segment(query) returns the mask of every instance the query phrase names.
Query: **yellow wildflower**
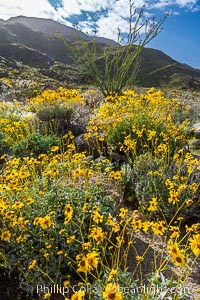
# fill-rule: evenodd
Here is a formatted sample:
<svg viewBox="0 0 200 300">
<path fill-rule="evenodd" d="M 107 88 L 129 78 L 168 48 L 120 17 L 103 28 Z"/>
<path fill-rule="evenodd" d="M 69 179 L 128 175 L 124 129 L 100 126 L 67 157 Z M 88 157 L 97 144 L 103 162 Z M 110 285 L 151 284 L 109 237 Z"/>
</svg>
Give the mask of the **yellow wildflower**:
<svg viewBox="0 0 200 300">
<path fill-rule="evenodd" d="M 46 229 L 50 227 L 52 224 L 51 218 L 48 216 L 44 216 L 46 217 L 40 218 L 40 226 L 43 228 L 41 229 Z"/>
<path fill-rule="evenodd" d="M 137 255 L 136 258 L 137 261 L 140 262 L 144 260 L 144 257 L 142 256 Z"/>
<path fill-rule="evenodd" d="M 121 300 L 123 299 L 122 295 L 120 291 L 120 287 L 119 284 L 113 283 L 108 283 L 106 286 L 105 291 L 103 293 L 103 298 L 107 300 Z"/>
<path fill-rule="evenodd" d="M 128 211 L 128 209 L 122 208 L 120 208 L 119 218 L 120 216 L 123 220 L 125 216 Z"/>
<path fill-rule="evenodd" d="M 75 239 L 75 235 L 72 235 L 68 237 L 66 241 L 67 244 L 69 244 Z"/>
<path fill-rule="evenodd" d="M 9 241 L 11 237 L 11 233 L 8 231 L 6 231 L 2 233 L 1 236 L 1 240 L 4 241 Z"/>
<path fill-rule="evenodd" d="M 71 296 L 71 300 L 83 300 L 85 295 L 85 292 L 83 290 L 79 290 L 79 291 Z"/>
<path fill-rule="evenodd" d="M 154 234 L 159 235 L 163 235 L 166 230 L 166 227 L 164 225 L 165 222 L 163 221 L 159 221 L 161 222 L 152 223 L 152 229 L 154 233 Z"/>
<path fill-rule="evenodd" d="M 174 242 L 171 240 L 169 240 L 167 248 L 168 248 L 168 251 L 172 259 L 172 262 L 176 265 L 181 267 L 184 266 L 185 262 L 185 258 L 183 254 L 179 248 L 178 243 L 176 242 L 172 243 Z"/>
<path fill-rule="evenodd" d="M 192 250 L 195 255 L 195 256 L 199 256 L 200 254 L 200 234 L 195 234 L 197 235 L 193 235 L 193 237 L 189 239 L 190 243 L 191 250 Z"/>
<path fill-rule="evenodd" d="M 59 150 L 59 147 L 57 146 L 52 146 L 51 148 L 51 152 L 55 152 Z"/>
<path fill-rule="evenodd" d="M 109 274 L 108 278 L 108 282 L 111 281 L 112 277 L 113 279 L 116 274 L 117 274 L 118 270 L 116 269 L 112 269 Z"/>
<path fill-rule="evenodd" d="M 43 299 L 48 300 L 50 300 L 51 297 L 51 293 L 45 293 L 43 297 Z"/>
<path fill-rule="evenodd" d="M 97 268 L 99 261 L 98 253 L 95 251 L 92 252 L 87 254 L 86 259 L 88 267 L 89 272 L 90 271 Z"/>
<path fill-rule="evenodd" d="M 80 272 L 87 273 L 88 271 L 88 266 L 87 261 L 85 257 L 83 257 L 78 264 L 78 268 L 77 271 Z"/>
<path fill-rule="evenodd" d="M 150 207 L 149 205 L 148 211 L 156 211 L 157 210 L 157 206 L 158 202 L 157 203 L 157 198 L 152 198 L 150 202 Z"/>
<path fill-rule="evenodd" d="M 32 260 L 30 264 L 29 265 L 28 269 L 30 270 L 34 268 L 37 263 L 37 260 Z"/>
</svg>

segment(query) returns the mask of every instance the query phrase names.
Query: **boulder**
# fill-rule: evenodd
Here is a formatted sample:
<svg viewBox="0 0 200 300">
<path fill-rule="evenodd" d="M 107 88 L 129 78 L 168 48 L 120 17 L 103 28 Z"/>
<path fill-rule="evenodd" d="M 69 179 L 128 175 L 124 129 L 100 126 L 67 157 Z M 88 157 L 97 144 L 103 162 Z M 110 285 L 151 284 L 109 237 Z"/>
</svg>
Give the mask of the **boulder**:
<svg viewBox="0 0 200 300">
<path fill-rule="evenodd" d="M 195 134 L 196 139 L 200 139 L 200 122 L 198 123 L 197 123 L 192 126 L 192 130 L 194 131 L 194 136 Z"/>
<path fill-rule="evenodd" d="M 86 152 L 87 155 L 91 155 L 95 158 L 99 157 L 100 155 L 100 151 L 101 153 L 103 149 L 102 149 L 103 147 L 105 152 L 105 147 L 97 141 L 96 137 L 93 137 L 93 136 L 87 139 L 86 140 L 85 135 L 84 133 L 79 135 L 74 139 L 74 143 L 78 152 Z"/>
<path fill-rule="evenodd" d="M 192 141 L 190 145 L 193 150 L 199 150 L 200 148 L 200 139 L 196 139 Z"/>
</svg>

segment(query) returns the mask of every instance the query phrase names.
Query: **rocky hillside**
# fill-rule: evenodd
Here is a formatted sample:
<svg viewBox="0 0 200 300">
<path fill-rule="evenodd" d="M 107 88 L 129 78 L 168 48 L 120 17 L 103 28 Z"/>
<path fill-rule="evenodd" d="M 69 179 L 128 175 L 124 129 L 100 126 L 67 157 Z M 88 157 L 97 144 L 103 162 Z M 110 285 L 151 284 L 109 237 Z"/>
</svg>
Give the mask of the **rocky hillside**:
<svg viewBox="0 0 200 300">
<path fill-rule="evenodd" d="M 37 68 L 37 72 L 55 80 L 66 80 L 69 82 L 86 83 L 85 78 L 81 77 L 76 69 L 71 56 L 70 50 L 66 48 L 61 38 L 57 37 L 60 35 L 70 43 L 77 42 L 78 38 L 89 41 L 93 38 L 75 29 L 56 22 L 51 20 L 45 19 L 33 18 L 20 16 L 5 21 L 0 19 L 0 47 L 1 65 L 4 64 L 4 68 L 0 68 L 0 77 L 3 78 L 6 72 L 5 64 L 9 63 L 16 65 L 21 64 L 33 68 Z M 178 62 L 160 51 L 155 49 L 145 48 L 142 52 L 140 62 L 140 69 L 138 73 L 138 85 L 146 86 L 179 87 L 185 89 L 200 89 L 200 70 Z M 100 54 L 105 47 L 109 47 L 112 53 L 118 45 L 117 43 L 108 39 L 97 37 L 97 50 Z"/>
</svg>

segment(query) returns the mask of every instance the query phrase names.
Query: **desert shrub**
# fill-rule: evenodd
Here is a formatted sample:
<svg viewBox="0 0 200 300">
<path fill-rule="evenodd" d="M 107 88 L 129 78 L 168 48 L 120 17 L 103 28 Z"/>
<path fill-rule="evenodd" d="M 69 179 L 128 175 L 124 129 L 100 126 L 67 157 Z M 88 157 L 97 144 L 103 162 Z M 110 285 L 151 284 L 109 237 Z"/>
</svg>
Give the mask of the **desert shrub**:
<svg viewBox="0 0 200 300">
<path fill-rule="evenodd" d="M 165 98 L 161 91 L 156 91 L 152 88 L 144 94 L 137 94 L 132 91 L 124 91 L 123 95 L 119 96 L 115 95 L 106 98 L 104 103 L 95 111 L 96 115 L 92 117 L 87 130 L 94 133 L 97 135 L 104 134 L 111 149 L 121 151 L 125 153 L 129 159 L 146 152 L 149 152 L 156 156 L 164 156 L 167 160 L 173 155 L 175 151 L 183 147 L 186 142 L 183 128 L 175 123 L 174 119 L 180 104 L 177 100 Z"/>
<path fill-rule="evenodd" d="M 23 116 L 23 112 L 26 109 L 22 109 L 22 104 L 19 104 L 15 99 L 13 102 L 9 103 L 0 103 L 0 136 L 1 142 L 0 153 L 3 154 L 12 154 L 12 149 L 15 145 L 16 144 L 28 136 L 30 132 L 29 131 L 29 121 L 30 117 Z"/>
<path fill-rule="evenodd" d="M 32 156 L 36 157 L 43 153 L 46 154 L 51 152 L 51 147 L 54 146 L 59 146 L 61 143 L 57 136 L 53 135 L 43 135 L 39 133 L 33 133 L 13 145 L 11 153 L 18 157 L 28 156 Z"/>
<path fill-rule="evenodd" d="M 129 211 L 122 207 L 116 210 L 116 204 L 120 202 L 119 181 L 123 173 L 112 170 L 109 161 L 104 158 L 94 161 L 83 153 L 76 153 L 74 145 L 69 142 L 64 153 L 58 153 L 59 146 L 51 147 L 51 154 L 41 154 L 36 158 L 13 158 L 5 162 L 1 170 L 2 183 L 1 187 L 0 218 L 1 254 L 1 266 L 10 270 L 16 269 L 21 275 L 21 285 L 32 287 L 32 293 L 39 286 L 39 296 L 49 297 L 41 287 L 56 284 L 66 289 L 60 292 L 67 297 L 75 295 L 90 297 L 97 297 L 96 293 L 107 299 L 114 293 L 121 299 L 130 299 L 130 294 L 123 294 L 123 290 L 110 291 L 109 288 L 119 288 L 125 275 L 127 264 L 127 256 L 131 248 L 135 259 L 135 266 L 130 278 L 129 284 L 135 285 L 134 273 L 138 270 L 140 285 L 147 275 L 141 272 L 142 262 L 147 252 L 152 246 L 152 240 L 147 241 L 145 248 L 136 250 L 137 233 L 153 235 L 152 239 L 162 239 L 159 265 L 152 264 L 152 272 L 162 272 L 171 261 L 177 266 L 184 267 L 186 259 L 191 256 L 190 248 L 197 258 L 199 251 L 196 245 L 199 236 L 195 233 L 198 226 L 194 226 L 185 234 L 190 238 L 191 248 L 186 245 L 182 245 L 182 237 L 178 243 L 180 232 L 172 221 L 179 220 L 179 212 L 183 206 L 182 202 L 175 199 L 168 201 L 177 208 L 169 224 L 166 219 L 152 218 L 151 222 L 142 214 L 138 211 Z M 192 197 L 196 195 L 198 184 L 191 181 L 194 175 L 190 168 L 199 170 L 199 164 L 187 155 L 184 159 L 190 179 L 188 186 L 192 193 Z M 177 173 L 171 180 L 165 181 L 166 190 L 179 189 L 184 180 L 188 180 L 188 176 L 177 178 Z M 148 163 L 144 163 L 142 170 L 136 169 L 135 173 L 140 172 L 140 176 L 137 180 L 145 174 L 149 168 L 158 164 L 147 158 Z M 162 210 L 163 208 L 159 201 L 160 194 L 156 194 L 158 201 L 157 210 Z M 73 286 L 77 286 L 78 282 L 83 286 L 74 293 Z M 155 212 L 155 204 L 153 207 L 150 199 L 149 207 L 151 212 Z M 171 235 L 170 241 L 165 240 L 170 231 Z M 85 285 L 90 286 L 89 292 L 84 290 Z M 180 195 L 186 188 L 181 187 Z M 177 165 L 181 159 L 177 156 Z M 177 281 L 177 284 L 181 283 L 180 277 Z M 164 255 L 168 250 L 170 255 Z M 164 213 L 159 214 L 164 218 Z M 172 252 L 174 247 L 177 252 Z M 184 204 L 190 200 L 186 199 Z M 146 174 L 147 177 L 153 174 Z"/>
<path fill-rule="evenodd" d="M 123 40 L 124 47 L 120 43 L 122 36 L 119 28 L 118 37 L 118 45 L 111 47 L 111 46 L 101 49 L 101 45 L 96 44 L 96 37 L 92 42 L 77 40 L 77 42 L 71 45 L 61 38 L 66 46 L 71 52 L 72 58 L 77 68 L 82 75 L 89 79 L 91 83 L 95 85 L 102 93 L 105 97 L 114 94 L 121 94 L 124 87 L 131 84 L 133 86 L 136 81 L 136 74 L 138 70 L 138 62 L 142 49 L 154 38 L 160 33 L 162 24 L 165 22 L 166 16 L 161 20 L 157 21 L 153 18 L 148 18 L 144 11 L 144 6 L 138 11 L 134 6 L 134 1 L 130 0 L 129 5 L 129 9 L 130 13 L 129 18 L 129 31 L 127 36 L 127 40 Z"/>
<path fill-rule="evenodd" d="M 162 96 L 161 92 L 150 91 L 140 96 L 128 90 L 124 95 L 110 97 L 99 107 L 94 108 L 86 137 L 90 136 L 102 141 L 107 141 L 110 133 L 121 122 L 127 118 L 137 120 L 136 116 L 147 115 L 146 120 L 154 120 L 156 124 L 164 123 L 160 136 L 165 128 L 168 134 L 153 151 L 142 151 L 135 155 L 134 149 L 124 135 L 123 150 L 127 156 L 128 163 L 120 168 L 106 157 L 101 156 L 95 159 L 84 152 L 77 153 L 71 131 L 58 139 L 51 135 L 47 136 L 38 133 L 26 131 L 20 137 L 11 131 L 10 136 L 14 139 L 13 148 L 18 146 L 18 156 L 1 155 L 4 162 L 0 169 L 0 266 L 8 273 L 14 271 L 19 274 L 19 284 L 30 292 L 30 298 L 48 299 L 52 298 L 91 299 L 152 299 L 151 289 L 157 284 L 165 290 L 159 290 L 158 299 L 164 296 L 170 297 L 168 287 L 177 288 L 173 293 L 174 298 L 181 299 L 179 286 L 184 287 L 196 264 L 200 254 L 199 215 L 198 217 L 200 162 L 190 154 L 179 148 L 170 158 L 163 149 L 163 144 L 170 145 L 170 139 L 184 141 L 185 137 L 180 129 L 174 122 L 174 117 L 178 103 Z M 36 106 L 45 108 L 53 103 L 44 103 L 49 94 L 56 101 L 58 94 L 46 93 L 44 99 L 38 98 L 42 103 L 32 102 Z M 141 288 L 147 281 L 149 290 L 135 289 L 135 295 L 126 292 L 125 286 L 134 289 L 138 284 Z M 122 196 L 129 191 L 130 210 L 125 206 Z M 60 289 L 55 293 L 50 289 L 58 284 Z M 136 210 L 131 209 L 131 200 L 138 200 L 134 203 Z M 185 221 L 188 214 L 192 217 L 190 224 Z M 17 122 L 26 120 L 21 113 Z M 166 279 L 161 275 L 165 271 L 169 272 Z M 42 149 L 48 153 L 39 153 Z M 162 144 L 161 151 L 157 150 Z M 130 143 L 135 140 L 129 138 Z M 154 300 L 158 296 L 153 294 Z"/>
<path fill-rule="evenodd" d="M 179 153 L 175 154 L 175 159 L 169 164 L 163 164 L 162 159 L 153 157 L 150 153 L 148 153 L 141 155 L 136 158 L 131 166 L 126 165 L 122 167 L 122 177 L 121 182 L 124 190 L 130 193 L 129 197 L 133 207 L 138 209 L 144 216 L 150 220 L 163 219 L 163 218 L 169 222 L 172 220 L 174 215 L 181 218 L 182 218 L 185 222 L 190 215 L 197 216 L 197 212 L 200 205 L 200 200 L 198 196 L 199 188 L 199 164 L 198 160 L 194 159 L 191 154 L 187 153 L 183 154 L 181 150 Z"/>
<path fill-rule="evenodd" d="M 9 243 L 4 244 L 2 255 L 1 259 L 8 258 L 3 262 L 3 266 L 12 270 L 16 265 L 19 273 L 23 274 L 22 278 L 33 285 L 49 283 L 49 280 L 58 284 L 64 281 L 67 275 L 73 274 L 72 281 L 77 284 L 76 280 L 83 280 L 85 269 L 81 269 L 80 261 L 89 253 L 98 263 L 98 268 L 102 268 L 99 259 L 101 257 L 103 267 L 103 262 L 109 266 L 107 260 L 110 255 L 106 249 L 110 243 L 108 239 L 119 230 L 119 224 L 116 224 L 116 230 L 112 231 L 110 225 L 106 224 L 106 220 L 110 218 L 110 211 L 114 211 L 115 205 L 114 196 L 108 192 L 109 185 L 97 173 L 94 179 L 95 184 L 91 184 L 88 180 L 93 176 L 95 165 L 87 169 L 87 160 L 84 154 L 72 153 L 73 146 L 70 145 L 68 153 L 62 154 L 54 154 L 55 148 L 50 155 L 41 154 L 38 159 L 29 158 L 18 159 L 14 158 L 12 161 L 8 161 L 4 167 L 3 173 L 9 173 L 17 172 L 18 176 L 14 183 L 12 177 L 5 178 L 5 182 L 8 186 L 12 186 L 12 192 L 10 195 L 6 193 L 1 207 L 4 214 L 4 201 L 6 201 L 6 214 L 2 220 L 1 226 L 7 228 L 4 233 L 11 232 L 12 237 Z M 92 265 L 88 272 L 96 274 L 96 267 Z M 1 234 L 1 238 L 7 240 L 6 235 Z M 71 167 L 71 177 L 69 179 L 69 167 Z M 17 194 L 18 201 L 15 201 L 13 197 Z M 72 159 L 71 166 L 68 164 L 69 158 Z M 81 273 L 77 272 L 78 265 Z M 115 227 L 114 220 L 111 226 Z M 11 226 L 14 226 L 12 231 Z M 15 248 L 14 252 L 11 250 Z M 95 252 L 97 256 L 95 259 Z"/>
<path fill-rule="evenodd" d="M 29 134 L 29 130 L 28 121 L 25 119 L 20 118 L 19 116 L 11 115 L 12 116 L 5 117 L 1 117 L 0 120 L 0 129 L 6 138 L 7 142 L 12 145 L 12 143 L 13 143 L 22 139 Z"/>
<path fill-rule="evenodd" d="M 157 147 L 160 145 L 166 145 L 165 141 L 169 134 L 164 124 L 160 122 L 156 124 L 155 120 L 147 116 L 143 115 L 139 115 L 134 118 L 126 119 L 116 125 L 116 127 L 112 128 L 108 136 L 108 143 L 112 145 L 113 150 L 120 152 L 126 152 L 126 145 L 128 149 L 130 147 L 135 151 L 129 154 L 132 156 L 137 156 L 146 152 L 150 152 L 156 155 Z M 172 139 L 168 144 L 168 155 L 172 156 L 174 152 L 177 148 L 181 148 L 184 144 Z M 135 129 L 133 128 L 135 125 Z"/>
<path fill-rule="evenodd" d="M 72 131 L 75 136 L 83 132 L 85 125 L 86 127 L 89 112 L 86 107 L 82 94 L 78 91 L 74 90 L 68 90 L 61 87 L 56 90 L 46 90 L 36 97 L 27 101 L 27 105 L 28 109 L 35 113 L 38 120 L 37 125 L 40 132 L 44 134 L 49 134 L 62 135 L 67 132 Z"/>
<path fill-rule="evenodd" d="M 6 141 L 6 137 L 5 135 L 1 130 L 0 132 L 0 155 L 2 155 L 10 152 L 10 146 L 7 140 Z"/>
</svg>

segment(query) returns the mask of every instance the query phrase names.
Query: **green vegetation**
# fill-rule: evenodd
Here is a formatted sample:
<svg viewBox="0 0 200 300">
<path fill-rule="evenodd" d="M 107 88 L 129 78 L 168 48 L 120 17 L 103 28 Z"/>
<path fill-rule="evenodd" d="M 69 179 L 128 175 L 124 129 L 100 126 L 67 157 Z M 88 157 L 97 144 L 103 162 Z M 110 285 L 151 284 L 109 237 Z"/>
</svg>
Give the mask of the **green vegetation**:
<svg viewBox="0 0 200 300">
<path fill-rule="evenodd" d="M 139 15 L 135 27 L 132 28 L 133 6 L 130 0 L 130 33 L 125 52 L 115 47 L 114 56 L 107 47 L 102 55 L 104 67 L 101 73 L 98 68 L 97 49 L 89 44 L 81 43 L 85 47 L 86 63 L 90 55 L 89 75 L 96 87 L 92 90 L 87 89 L 82 93 L 80 89 L 67 86 L 59 86 L 59 79 L 47 83 L 44 70 L 37 83 L 34 79 L 36 70 L 17 64 L 16 73 L 10 70 L 1 78 L 2 100 L 0 104 L 0 251 L 0 266 L 5 282 L 5 287 L 1 292 L 5 300 L 15 299 L 40 300 L 44 299 L 57 300 L 111 300 L 190 299 L 191 295 L 198 299 L 199 291 L 196 285 L 191 285 L 191 279 L 199 278 L 200 232 L 200 161 L 198 155 L 187 150 L 191 142 L 196 141 L 197 135 L 190 127 L 199 120 L 198 105 L 186 99 L 178 91 L 150 89 L 127 90 L 123 88 L 133 79 L 129 75 L 131 65 L 137 62 L 139 54 L 148 41 L 158 34 L 163 21 L 150 23 L 142 43 L 137 45 L 132 56 L 130 45 L 138 38 L 139 31 L 146 23 L 140 23 L 143 13 L 142 9 Z M 81 59 L 80 66 L 85 71 L 86 66 Z"/>
<path fill-rule="evenodd" d="M 161 30 L 161 27 L 167 17 L 164 17 L 161 21 L 157 22 L 153 19 L 148 19 L 144 17 L 145 13 L 142 7 L 139 12 L 134 9 L 134 2 L 130 0 L 129 7 L 130 7 L 129 24 L 129 31 L 126 43 L 122 48 L 120 44 L 113 48 L 104 46 L 103 53 L 99 53 L 97 46 L 96 39 L 92 42 L 80 42 L 71 44 L 63 39 L 64 42 L 69 50 L 71 51 L 74 62 L 79 71 L 91 81 L 102 93 L 105 97 L 114 94 L 121 94 L 124 87 L 130 85 L 134 86 L 136 82 L 136 74 L 138 70 L 138 65 L 141 51 L 150 41 L 158 35 Z M 121 37 L 119 28 L 118 40 L 120 41 Z"/>
<path fill-rule="evenodd" d="M 33 98 L 27 99 L 26 103 L 20 103 L 15 100 L 11 103 L 2 103 L 0 109 L 1 119 L 1 183 L 0 187 L 1 199 L 0 204 L 1 268 L 12 274 L 16 272 L 23 299 L 102 299 L 160 299 L 162 293 L 173 299 L 187 299 L 191 293 L 188 279 L 197 263 L 200 252 L 199 216 L 198 212 L 200 207 L 199 190 L 200 162 L 184 149 L 188 137 L 188 114 L 180 102 L 173 98 L 166 98 L 162 92 L 151 89 L 143 94 L 125 90 L 122 95 L 108 96 L 91 108 L 88 96 L 95 95 L 95 91 L 87 91 L 84 96 L 77 90 L 58 89 L 48 90 Z M 58 126 L 49 126 L 45 118 L 41 118 L 41 110 L 45 116 L 53 108 L 58 108 L 67 121 L 66 108 L 70 111 L 70 123 L 79 127 L 80 121 L 73 112 L 90 111 L 87 126 L 83 126 L 86 140 L 95 139 L 99 149 L 99 158 L 93 158 L 92 153 L 78 152 L 74 143 L 75 139 L 70 127 L 66 127 L 64 135 L 57 130 Z M 112 160 L 114 153 L 125 156 L 127 161 L 121 164 Z M 102 143 L 109 151 L 102 156 Z M 60 286 L 58 291 L 49 290 L 51 286 Z M 50 122 L 60 122 L 56 115 Z M 152 294 L 155 285 L 159 287 L 156 293 Z M 144 285 L 148 286 L 148 290 L 141 289 Z"/>
</svg>

